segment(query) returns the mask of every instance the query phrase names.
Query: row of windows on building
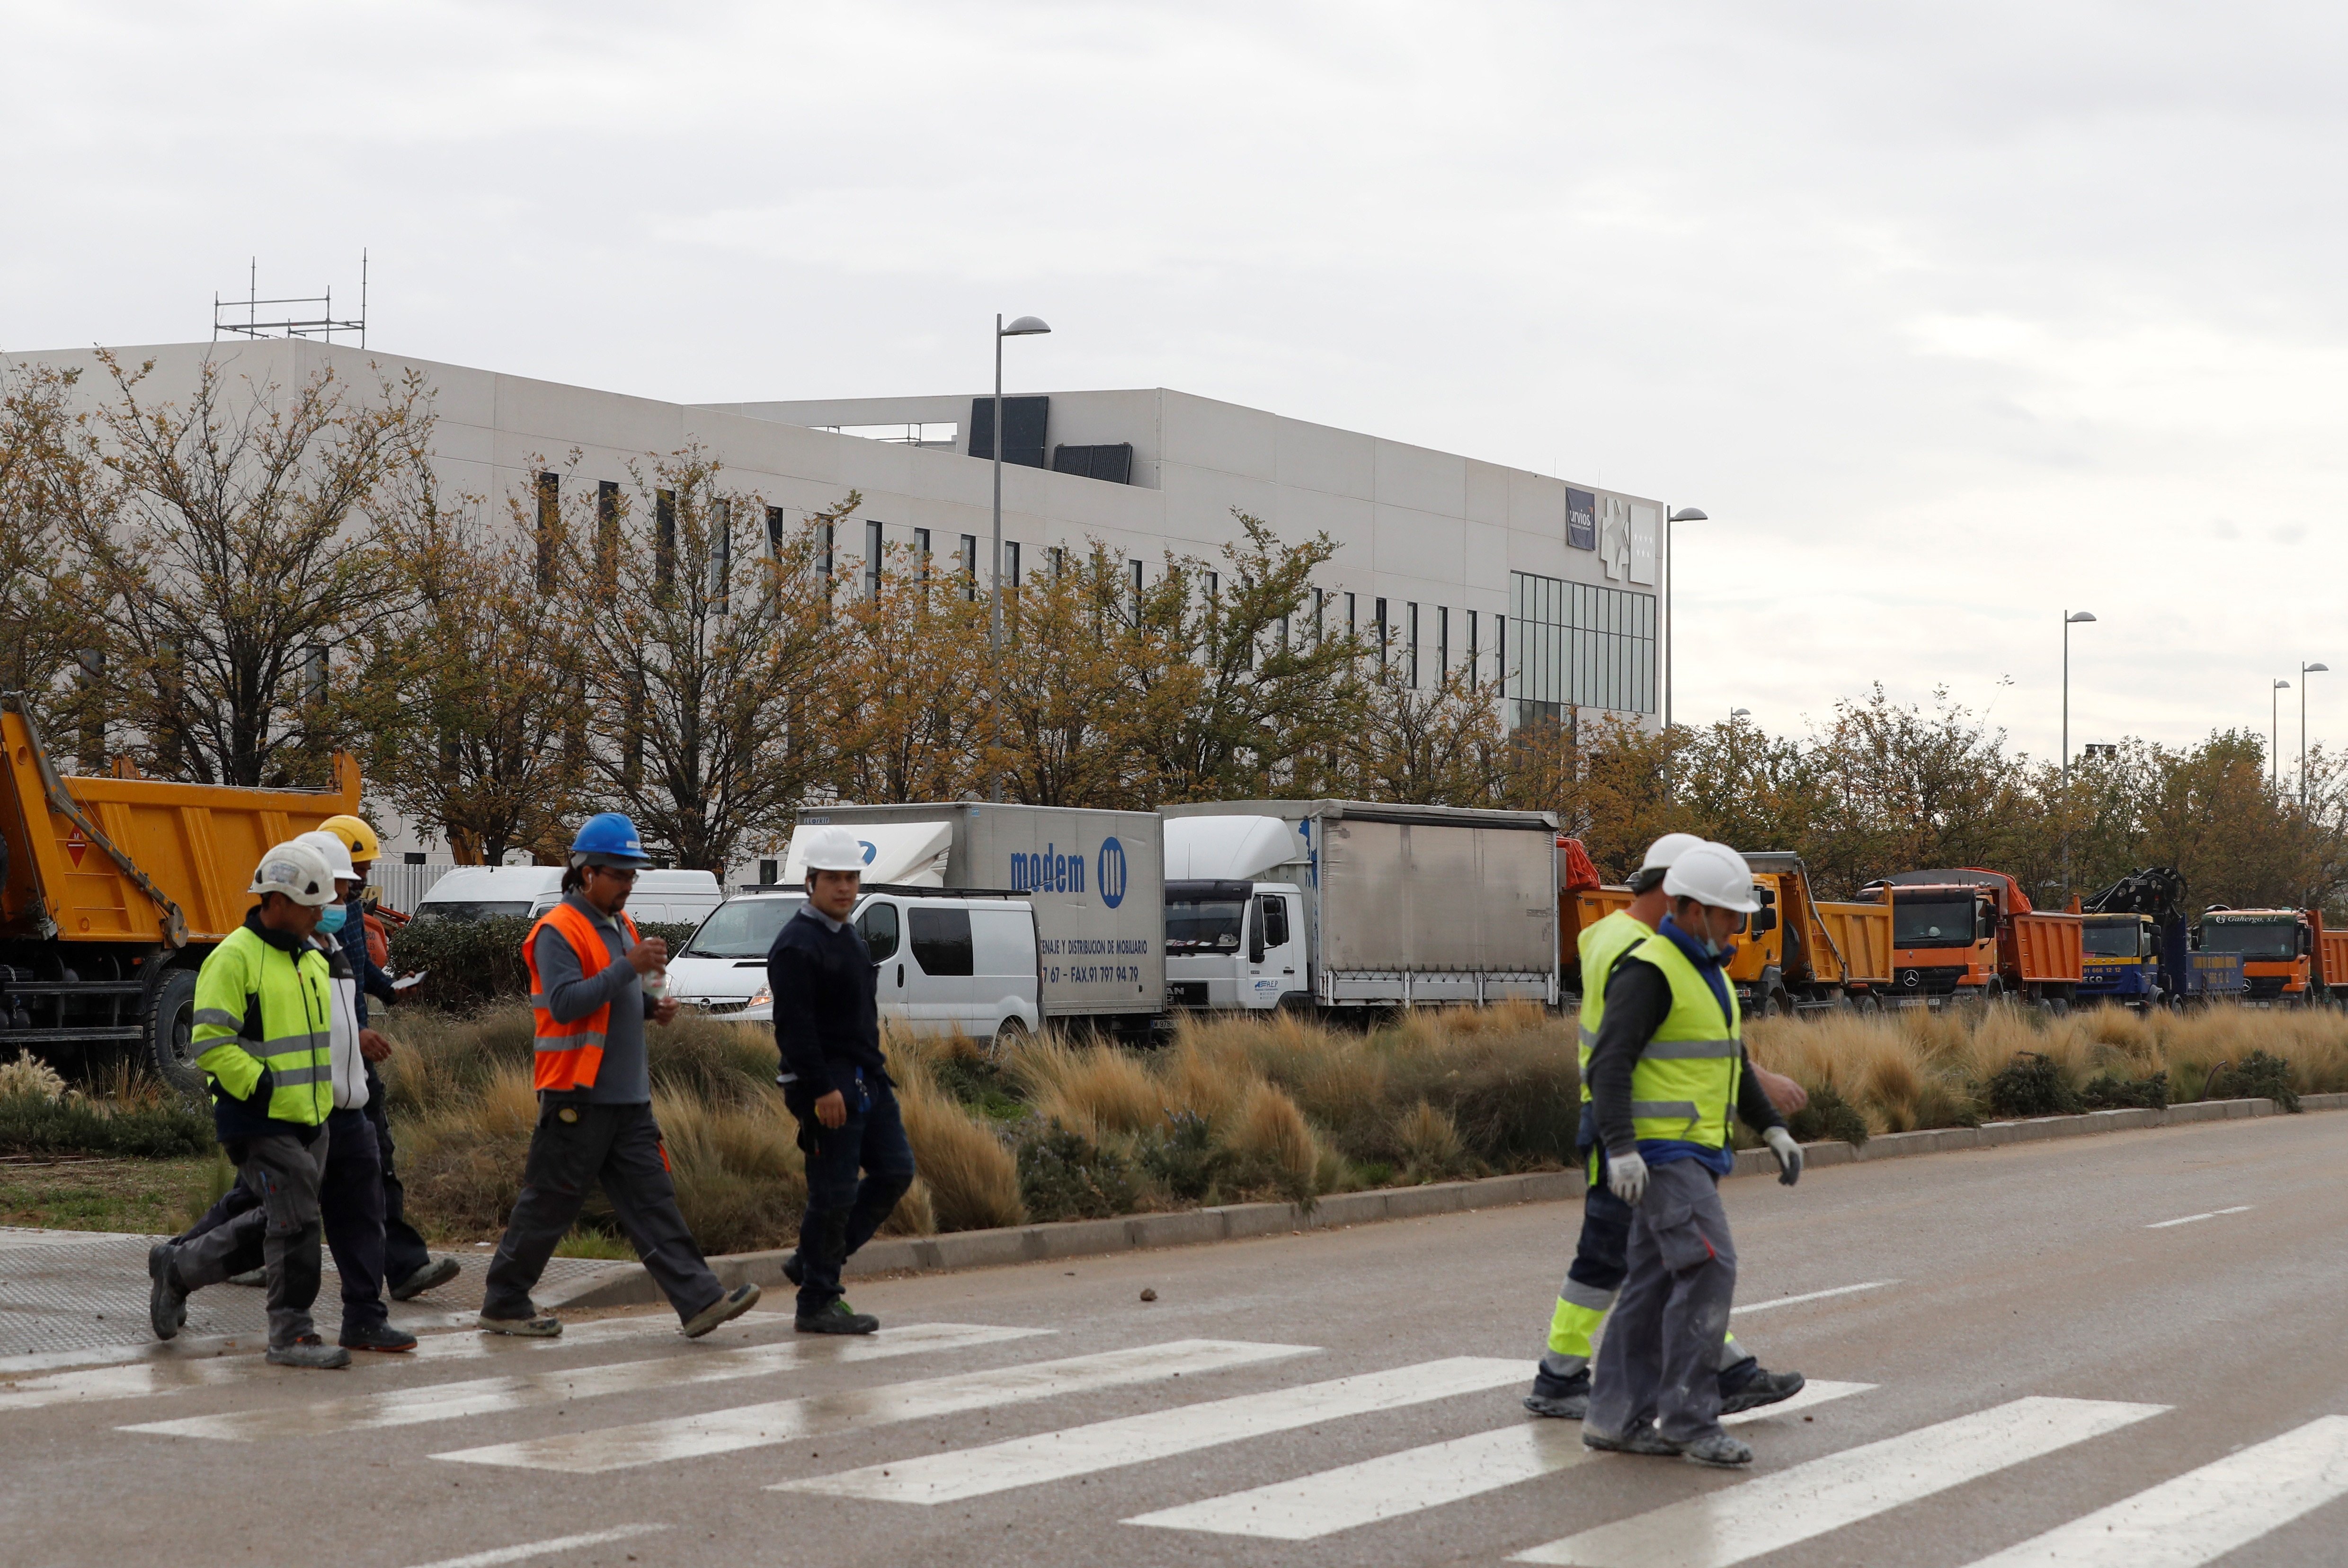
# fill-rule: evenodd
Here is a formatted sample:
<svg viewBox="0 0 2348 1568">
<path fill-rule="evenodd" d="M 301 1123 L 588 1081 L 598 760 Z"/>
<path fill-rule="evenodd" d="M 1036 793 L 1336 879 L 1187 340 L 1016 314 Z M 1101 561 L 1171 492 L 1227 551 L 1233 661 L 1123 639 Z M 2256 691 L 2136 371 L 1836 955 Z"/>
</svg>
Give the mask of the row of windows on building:
<svg viewBox="0 0 2348 1568">
<path fill-rule="evenodd" d="M 1485 686 L 1488 633 L 1490 669 L 1499 675 L 1513 724 L 1560 719 L 1577 707 L 1647 715 L 1656 711 L 1657 596 L 1523 573 L 1510 573 L 1510 603 L 1519 644 L 1512 664 L 1509 648 L 1510 614 L 1402 601 L 1397 609 L 1386 597 L 1313 589 L 1313 625 L 1316 638 L 1327 628 L 1333 609 L 1341 609 L 1345 633 L 1366 639 L 1384 670 L 1399 661 L 1406 684 L 1415 689 L 1433 689 L 1456 672 L 1469 691 Z M 541 578 L 551 586 L 559 524 L 559 474 L 538 475 Z M 675 533 L 675 493 L 655 491 L 656 580 L 664 583 L 672 576 Z M 860 581 L 868 596 L 880 593 L 889 525 L 867 519 Z M 966 597 L 976 600 L 982 579 L 978 535 L 955 535 L 953 569 Z M 599 542 L 617 539 L 620 487 L 613 481 L 598 482 L 596 509 Z M 731 529 L 722 523 L 713 530 L 712 593 L 722 599 L 730 573 Z M 915 571 L 927 581 L 936 544 L 932 529 L 909 529 Z M 836 574 L 837 525 L 823 524 L 817 542 L 819 568 L 828 579 Z M 1022 583 L 1023 547 L 1004 542 L 1003 582 L 1014 592 Z M 779 552 L 788 525 L 786 508 L 766 508 L 766 532 L 769 550 Z M 1126 566 L 1137 611 L 1147 583 L 1145 562 L 1132 559 Z M 1050 546 L 1045 555 L 1055 580 L 1066 570 L 1067 550 Z M 1207 572 L 1203 585 L 1210 603 L 1219 595 L 1219 574 Z"/>
</svg>

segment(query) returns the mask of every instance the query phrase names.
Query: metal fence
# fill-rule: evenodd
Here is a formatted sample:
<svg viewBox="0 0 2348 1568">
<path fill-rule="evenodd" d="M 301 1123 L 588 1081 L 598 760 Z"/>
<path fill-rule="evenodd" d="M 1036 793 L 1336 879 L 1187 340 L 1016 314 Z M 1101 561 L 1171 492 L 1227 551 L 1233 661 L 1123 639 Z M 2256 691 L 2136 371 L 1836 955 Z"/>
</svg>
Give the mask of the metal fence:
<svg viewBox="0 0 2348 1568">
<path fill-rule="evenodd" d="M 376 890 L 380 904 L 406 913 L 413 911 L 424 894 L 441 878 L 457 868 L 449 863 L 418 865 L 379 861 L 374 870 L 370 885 Z"/>
</svg>

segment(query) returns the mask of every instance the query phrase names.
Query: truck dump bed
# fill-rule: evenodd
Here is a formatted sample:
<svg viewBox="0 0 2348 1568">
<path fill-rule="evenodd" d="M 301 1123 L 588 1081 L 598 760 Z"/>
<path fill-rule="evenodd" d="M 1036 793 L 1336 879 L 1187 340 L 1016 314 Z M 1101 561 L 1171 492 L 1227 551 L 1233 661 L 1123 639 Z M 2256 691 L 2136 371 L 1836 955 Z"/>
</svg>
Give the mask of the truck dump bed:
<svg viewBox="0 0 2348 1568">
<path fill-rule="evenodd" d="M 2084 979 L 2084 919 L 2074 914 L 2018 912 L 2011 916 L 2012 956 L 2015 974 L 2025 983 L 2066 982 L 2075 984 Z"/>
<path fill-rule="evenodd" d="M 1819 979 L 1832 983 L 1889 986 L 1892 973 L 1891 957 L 1892 915 L 1889 904 L 1819 901 L 1813 903 L 1811 954 Z"/>
</svg>

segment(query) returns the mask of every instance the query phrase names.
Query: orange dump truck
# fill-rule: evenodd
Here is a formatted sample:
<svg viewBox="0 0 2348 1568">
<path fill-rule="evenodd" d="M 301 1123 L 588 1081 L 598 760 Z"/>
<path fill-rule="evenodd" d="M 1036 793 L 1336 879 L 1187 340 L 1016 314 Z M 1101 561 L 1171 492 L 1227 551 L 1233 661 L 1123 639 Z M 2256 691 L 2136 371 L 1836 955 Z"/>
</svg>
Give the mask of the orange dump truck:
<svg viewBox="0 0 2348 1568">
<path fill-rule="evenodd" d="M 196 970 L 214 945 L 241 924 L 253 900 L 245 891 L 265 849 L 359 806 L 359 769 L 347 755 L 335 758 L 336 789 L 315 791 L 192 785 L 121 775 L 61 775 L 35 723 L 13 696 L 0 705 L 0 1055 L 26 1049 L 63 1068 L 132 1053 L 184 1093 L 201 1089 L 189 1050 Z"/>
<path fill-rule="evenodd" d="M 2244 1002 L 2252 1005 L 2296 1006 L 2348 999 L 2348 934 L 2325 930 L 2321 910 L 2211 908 L 2201 914 L 2195 945 L 2199 952 L 2240 954 L 2245 980 Z"/>
<path fill-rule="evenodd" d="M 2084 978 L 2082 916 L 2034 911 L 2018 883 L 2005 873 L 1972 867 L 1901 872 L 1868 885 L 1860 895 L 1890 905 L 1893 929 L 1891 999 L 1901 1005 L 1941 1006 L 1952 1000 L 2026 999 L 2066 1012 Z"/>
<path fill-rule="evenodd" d="M 1877 1008 L 1891 983 L 1891 912 L 1879 903 L 1820 901 L 1800 855 L 1787 851 L 1746 852 L 1763 905 L 1740 941 L 1728 970 L 1747 1016 L 1766 1016 L 1794 1012 Z"/>
<path fill-rule="evenodd" d="M 1626 886 L 1604 885 L 1579 840 L 1561 833 L 1556 840 L 1559 888 L 1559 923 L 1561 995 L 1569 1010 L 1578 1006 L 1581 989 L 1579 957 L 1580 934 L 1608 915 L 1628 906 L 1633 896 Z"/>
</svg>

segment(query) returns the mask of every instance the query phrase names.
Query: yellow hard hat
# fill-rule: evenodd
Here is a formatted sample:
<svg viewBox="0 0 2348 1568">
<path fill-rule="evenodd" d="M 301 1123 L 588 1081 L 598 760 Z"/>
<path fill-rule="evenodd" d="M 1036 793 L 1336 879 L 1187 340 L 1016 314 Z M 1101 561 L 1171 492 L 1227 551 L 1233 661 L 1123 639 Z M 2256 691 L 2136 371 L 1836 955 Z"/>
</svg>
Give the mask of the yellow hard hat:
<svg viewBox="0 0 2348 1568">
<path fill-rule="evenodd" d="M 319 830 L 335 834 L 347 846 L 355 861 L 372 861 L 380 858 L 381 847 L 376 834 L 367 823 L 354 815 L 339 814 L 324 820 Z"/>
</svg>

